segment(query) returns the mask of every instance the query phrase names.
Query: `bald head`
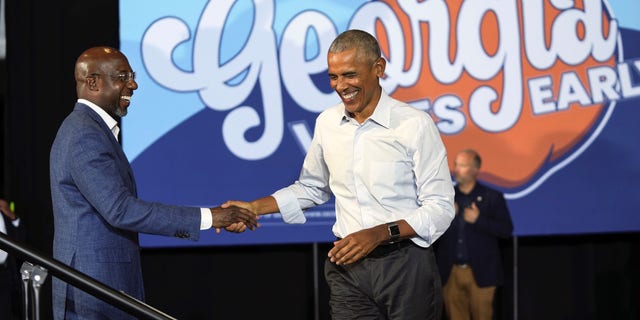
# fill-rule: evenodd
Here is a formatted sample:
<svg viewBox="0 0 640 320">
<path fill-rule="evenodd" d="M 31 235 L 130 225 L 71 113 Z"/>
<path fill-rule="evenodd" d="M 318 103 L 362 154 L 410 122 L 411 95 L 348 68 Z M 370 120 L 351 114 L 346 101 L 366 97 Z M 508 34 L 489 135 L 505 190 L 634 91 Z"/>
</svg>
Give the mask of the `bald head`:
<svg viewBox="0 0 640 320">
<path fill-rule="evenodd" d="M 91 75 L 105 73 L 107 67 L 117 61 L 122 60 L 127 61 L 126 57 L 118 50 L 114 48 L 103 46 L 98 47 L 93 47 L 84 51 L 78 58 L 76 62 L 74 75 L 75 75 L 77 94 L 79 98 L 87 98 L 86 95 L 87 77 Z"/>
</svg>

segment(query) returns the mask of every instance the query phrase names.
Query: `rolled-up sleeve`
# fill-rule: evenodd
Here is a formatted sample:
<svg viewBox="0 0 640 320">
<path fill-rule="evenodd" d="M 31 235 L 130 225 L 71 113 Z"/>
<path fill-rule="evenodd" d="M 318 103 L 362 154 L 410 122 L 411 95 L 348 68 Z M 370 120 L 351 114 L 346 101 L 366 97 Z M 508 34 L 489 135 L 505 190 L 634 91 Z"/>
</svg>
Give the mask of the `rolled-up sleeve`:
<svg viewBox="0 0 640 320">
<path fill-rule="evenodd" d="M 419 238 L 413 239 L 416 244 L 423 246 L 430 246 L 446 231 L 454 217 L 454 190 L 449 170 L 446 152 L 438 131 L 432 121 L 427 121 L 421 133 L 416 135 L 415 144 L 415 152 L 413 156 L 415 180 L 419 206 L 416 210 L 400 214 L 399 218 L 403 218 L 414 230 Z"/>
</svg>

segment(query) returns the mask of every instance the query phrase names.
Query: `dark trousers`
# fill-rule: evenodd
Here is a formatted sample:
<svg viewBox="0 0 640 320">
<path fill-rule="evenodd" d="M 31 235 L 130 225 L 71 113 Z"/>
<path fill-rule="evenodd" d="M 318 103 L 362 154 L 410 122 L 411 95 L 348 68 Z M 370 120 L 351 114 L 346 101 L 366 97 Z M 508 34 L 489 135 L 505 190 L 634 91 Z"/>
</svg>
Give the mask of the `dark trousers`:
<svg viewBox="0 0 640 320">
<path fill-rule="evenodd" d="M 440 320 L 442 312 L 442 288 L 434 254 L 432 248 L 422 248 L 405 239 L 409 242 L 394 250 L 388 250 L 382 247 L 382 253 L 377 249 L 368 256 L 358 262 L 348 265 L 336 265 L 327 259 L 325 263 L 325 276 L 330 292 L 330 312 L 333 320 L 352 319 L 371 319 L 388 320 L 401 319 L 405 320 L 422 319 Z"/>
</svg>

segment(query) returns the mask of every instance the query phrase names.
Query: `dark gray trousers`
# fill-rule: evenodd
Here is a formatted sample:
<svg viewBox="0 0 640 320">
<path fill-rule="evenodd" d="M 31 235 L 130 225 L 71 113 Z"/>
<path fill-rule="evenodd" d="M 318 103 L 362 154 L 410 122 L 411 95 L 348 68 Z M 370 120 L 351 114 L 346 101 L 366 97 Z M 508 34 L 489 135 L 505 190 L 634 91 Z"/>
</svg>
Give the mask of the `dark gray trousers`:
<svg viewBox="0 0 640 320">
<path fill-rule="evenodd" d="M 384 254 L 372 254 L 353 264 L 338 266 L 328 260 L 325 261 L 325 276 L 330 292 L 330 312 L 333 320 L 373 319 L 380 320 L 401 320 L 425 319 L 440 320 L 443 306 L 441 280 L 432 248 L 422 248 L 412 243 Z"/>
</svg>

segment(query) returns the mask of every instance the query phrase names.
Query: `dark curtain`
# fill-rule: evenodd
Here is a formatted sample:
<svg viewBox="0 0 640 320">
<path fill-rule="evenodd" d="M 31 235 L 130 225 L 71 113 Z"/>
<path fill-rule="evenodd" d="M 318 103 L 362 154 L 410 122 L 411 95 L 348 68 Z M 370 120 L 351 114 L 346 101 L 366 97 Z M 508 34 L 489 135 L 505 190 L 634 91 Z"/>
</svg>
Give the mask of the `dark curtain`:
<svg viewBox="0 0 640 320">
<path fill-rule="evenodd" d="M 16 212 L 20 215 L 27 230 L 27 243 L 44 253 L 51 255 L 52 248 L 53 222 L 49 184 L 49 150 L 61 121 L 71 110 L 75 101 L 75 84 L 73 74 L 75 59 L 87 47 L 100 44 L 118 47 L 118 2 L 101 0 L 84 1 L 72 0 L 58 1 L 6 0 L 6 36 L 7 40 L 6 73 L 7 84 L 6 107 L 4 114 L 5 167 L 4 172 L 5 196 L 16 202 Z M 43 304 L 40 311 L 43 319 L 51 318 L 50 295 L 50 281 L 47 281 L 41 297 Z"/>
</svg>

